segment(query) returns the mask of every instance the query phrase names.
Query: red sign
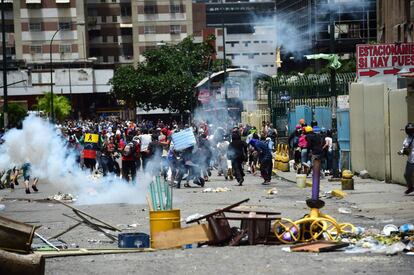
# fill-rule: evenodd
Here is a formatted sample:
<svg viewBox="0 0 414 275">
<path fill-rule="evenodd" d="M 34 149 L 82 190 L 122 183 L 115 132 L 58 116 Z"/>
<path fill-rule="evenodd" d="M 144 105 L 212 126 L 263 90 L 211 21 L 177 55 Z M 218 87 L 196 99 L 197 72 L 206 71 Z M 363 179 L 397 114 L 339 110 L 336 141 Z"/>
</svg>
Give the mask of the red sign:
<svg viewBox="0 0 414 275">
<path fill-rule="evenodd" d="M 396 81 L 394 76 L 403 69 L 414 70 L 414 43 L 396 43 L 394 44 L 365 44 L 356 46 L 357 64 L 357 74 L 358 78 L 387 77 L 393 77 L 393 79 L 383 80 L 386 82 L 391 81 Z"/>
</svg>

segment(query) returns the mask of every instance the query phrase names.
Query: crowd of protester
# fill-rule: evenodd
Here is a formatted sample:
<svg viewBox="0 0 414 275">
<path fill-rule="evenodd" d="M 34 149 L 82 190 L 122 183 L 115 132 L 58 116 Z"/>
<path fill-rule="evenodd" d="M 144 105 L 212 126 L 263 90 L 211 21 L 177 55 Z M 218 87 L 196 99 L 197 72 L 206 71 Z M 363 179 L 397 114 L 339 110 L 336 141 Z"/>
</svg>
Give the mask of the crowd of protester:
<svg viewBox="0 0 414 275">
<path fill-rule="evenodd" d="M 253 126 L 240 124 L 234 125 L 212 125 L 205 121 L 199 121 L 192 124 L 180 124 L 175 121 L 165 122 L 161 120 L 156 121 L 142 120 L 137 122 L 131 120 L 125 121 L 117 117 L 108 117 L 95 120 L 68 120 L 56 126 L 57 131 L 64 139 L 69 152 L 74 155 L 77 162 L 81 168 L 97 175 L 119 177 L 127 181 L 135 182 L 138 171 L 165 177 L 175 188 L 190 187 L 190 183 L 203 187 L 213 171 L 226 180 L 236 180 L 238 185 L 243 185 L 246 167 L 248 172 L 256 175 L 259 170 L 264 184 L 269 184 L 271 180 L 275 147 L 278 142 L 278 133 L 271 123 L 263 122 L 259 130 Z M 301 119 L 295 130 L 288 138 L 288 142 L 298 173 L 309 173 L 311 165 L 311 156 L 319 155 L 323 160 L 323 169 L 327 172 L 332 171 L 332 133 L 319 128 L 316 121 L 308 125 Z M 30 164 L 22 164 L 22 167 L 14 167 L 8 171 L 3 172 L 0 188 L 8 187 L 12 188 L 18 183 L 17 178 L 22 170 L 26 187 L 26 193 L 30 193 L 29 187 L 30 175 Z M 188 128 L 192 130 L 196 139 L 196 144 L 183 150 L 175 150 L 172 135 Z M 35 177 L 32 186 L 33 191 L 38 191 Z"/>
</svg>

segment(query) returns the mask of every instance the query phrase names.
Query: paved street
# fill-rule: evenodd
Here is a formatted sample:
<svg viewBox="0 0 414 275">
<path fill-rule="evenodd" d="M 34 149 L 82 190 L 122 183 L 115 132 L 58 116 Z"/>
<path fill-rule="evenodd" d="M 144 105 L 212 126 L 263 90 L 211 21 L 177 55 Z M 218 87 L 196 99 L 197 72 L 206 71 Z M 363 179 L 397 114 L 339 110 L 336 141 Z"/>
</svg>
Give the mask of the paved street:
<svg viewBox="0 0 414 275">
<path fill-rule="evenodd" d="M 69 257 L 46 259 L 46 274 L 188 274 L 196 272 L 200 274 L 259 274 L 292 273 L 326 274 L 334 272 L 341 274 L 365 273 L 398 274 L 411 274 L 414 263 L 414 257 L 406 255 L 389 256 L 373 254 L 346 254 L 342 252 L 334 252 L 318 254 L 306 253 L 289 253 L 281 250 L 283 246 L 266 246 L 261 245 L 241 247 L 212 247 L 158 251 L 148 253 Z M 226 182 L 224 178 L 212 177 L 205 187 L 229 187 L 232 191 L 220 193 L 202 193 L 202 188 L 184 188 L 180 190 L 174 189 L 174 207 L 180 208 L 182 220 L 193 213 L 204 214 L 246 198 L 251 198 L 246 205 L 259 209 L 282 212 L 283 217 L 298 219 L 309 211 L 304 201 L 310 194 L 310 188 L 300 189 L 290 180 L 294 180 L 294 173 L 278 173 L 271 186 L 261 186 L 261 177 L 248 175 L 244 187 L 234 186 L 235 182 Z M 402 196 L 405 187 L 371 180 L 356 179 L 355 191 L 347 191 L 348 196 L 343 199 L 326 198 L 324 212 L 333 216 L 340 222 L 349 222 L 366 228 L 373 227 L 380 229 L 386 224 L 394 224 L 398 226 L 404 223 L 414 223 L 414 196 Z M 2 190 L 0 196 L 6 198 L 1 203 L 5 205 L 2 215 L 21 221 L 42 226 L 38 231 L 43 236 L 51 236 L 65 229 L 75 223 L 62 215 L 62 213 L 70 214 L 70 210 L 62 205 L 45 202 L 30 202 L 16 199 L 21 198 L 30 198 L 41 199 L 60 191 L 53 186 L 40 183 L 40 193 L 26 195 L 20 184 L 13 192 Z M 149 232 L 149 222 L 147 206 L 143 204 L 134 205 L 126 204 L 109 204 L 105 205 L 75 205 L 80 209 L 130 232 Z M 84 226 L 80 226 L 61 237 L 67 243 L 89 248 L 116 247 L 116 244 L 108 243 L 104 236 Z M 340 183 L 332 183 L 322 180 L 321 193 L 334 189 L 340 189 Z M 352 214 L 342 214 L 337 211 L 339 207 L 351 208 Z M 266 191 L 275 186 L 279 192 L 275 195 L 267 195 Z M 137 228 L 127 227 L 136 223 Z"/>
</svg>

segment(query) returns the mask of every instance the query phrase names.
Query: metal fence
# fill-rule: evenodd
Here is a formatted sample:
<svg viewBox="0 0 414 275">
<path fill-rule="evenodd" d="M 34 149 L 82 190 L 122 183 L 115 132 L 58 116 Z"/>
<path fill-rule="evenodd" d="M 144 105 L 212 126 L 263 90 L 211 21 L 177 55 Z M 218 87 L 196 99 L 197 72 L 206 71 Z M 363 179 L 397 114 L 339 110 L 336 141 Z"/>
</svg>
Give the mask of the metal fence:
<svg viewBox="0 0 414 275">
<path fill-rule="evenodd" d="M 336 92 L 331 94 L 330 81 L 330 74 L 295 75 L 282 75 L 271 79 L 268 101 L 271 112 L 272 123 L 277 126 L 278 130 L 282 131 L 286 128 L 282 126 L 287 123 L 288 112 L 297 106 L 302 105 L 306 105 L 311 107 L 322 106 L 330 107 L 332 102 L 331 97 L 338 95 L 345 95 L 349 93 L 349 84 L 354 81 L 356 74 L 354 73 L 338 73 L 336 76 Z"/>
</svg>

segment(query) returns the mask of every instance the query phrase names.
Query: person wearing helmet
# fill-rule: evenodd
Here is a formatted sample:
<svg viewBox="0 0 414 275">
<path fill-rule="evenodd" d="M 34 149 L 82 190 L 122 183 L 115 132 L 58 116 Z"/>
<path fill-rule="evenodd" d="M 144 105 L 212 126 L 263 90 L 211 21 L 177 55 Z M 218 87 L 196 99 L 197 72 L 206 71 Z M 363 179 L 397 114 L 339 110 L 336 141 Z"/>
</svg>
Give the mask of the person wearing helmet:
<svg viewBox="0 0 414 275">
<path fill-rule="evenodd" d="M 407 161 L 404 176 L 407 183 L 407 189 L 404 194 L 409 194 L 413 192 L 414 192 L 414 124 L 412 123 L 408 123 L 405 127 L 405 131 L 407 135 L 403 143 L 403 148 L 397 153 L 400 155 L 407 155 Z"/>
</svg>

